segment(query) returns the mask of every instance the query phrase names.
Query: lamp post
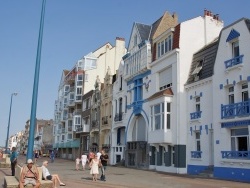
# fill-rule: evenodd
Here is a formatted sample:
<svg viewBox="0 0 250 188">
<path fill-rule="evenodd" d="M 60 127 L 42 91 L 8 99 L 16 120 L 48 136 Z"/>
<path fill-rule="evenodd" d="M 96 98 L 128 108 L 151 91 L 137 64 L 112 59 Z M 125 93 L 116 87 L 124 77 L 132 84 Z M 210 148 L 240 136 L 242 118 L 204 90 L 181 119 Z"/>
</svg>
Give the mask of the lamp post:
<svg viewBox="0 0 250 188">
<path fill-rule="evenodd" d="M 12 93 L 11 96 L 10 108 L 9 115 L 8 125 L 7 132 L 7 136 L 5 148 L 5 153 L 7 154 L 8 153 L 7 149 L 8 147 L 9 133 L 10 124 L 11 114 L 12 104 L 12 100 L 13 96 L 16 96 L 18 94 L 16 93 Z"/>
<path fill-rule="evenodd" d="M 41 51 L 42 47 L 43 29 L 44 22 L 45 8 L 46 0 L 43 0 L 42 3 L 42 8 L 40 21 L 40 25 L 38 42 L 37 51 L 36 62 L 34 79 L 33 88 L 32 103 L 31 107 L 30 124 L 29 134 L 28 145 L 28 151 L 26 157 L 26 159 L 32 159 L 33 157 L 34 138 L 35 129 L 36 119 L 37 100 L 38 92 L 39 77 L 40 67 Z"/>
</svg>

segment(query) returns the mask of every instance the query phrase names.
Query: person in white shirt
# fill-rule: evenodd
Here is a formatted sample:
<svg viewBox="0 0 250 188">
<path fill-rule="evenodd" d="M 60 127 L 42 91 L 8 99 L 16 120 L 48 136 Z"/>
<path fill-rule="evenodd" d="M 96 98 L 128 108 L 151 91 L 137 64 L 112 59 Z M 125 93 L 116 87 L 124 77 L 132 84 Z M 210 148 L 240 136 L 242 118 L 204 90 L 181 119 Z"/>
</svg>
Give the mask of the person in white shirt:
<svg viewBox="0 0 250 188">
<path fill-rule="evenodd" d="M 48 168 L 47 170 L 48 162 L 49 161 L 44 161 L 42 167 L 42 175 L 43 179 L 48 180 L 52 180 L 53 182 L 53 188 L 56 188 L 58 183 L 59 183 L 60 186 L 64 186 L 67 185 L 62 182 L 57 174 L 53 174 L 53 175 L 50 174 Z"/>
<path fill-rule="evenodd" d="M 85 167 L 87 162 L 88 162 L 88 159 L 86 154 L 84 154 L 81 156 L 82 168 L 83 166 L 83 171 L 85 171 Z"/>
<path fill-rule="evenodd" d="M 97 155 L 97 159 L 100 160 L 100 156 L 102 155 L 100 151 L 99 151 L 95 154 Z"/>
</svg>

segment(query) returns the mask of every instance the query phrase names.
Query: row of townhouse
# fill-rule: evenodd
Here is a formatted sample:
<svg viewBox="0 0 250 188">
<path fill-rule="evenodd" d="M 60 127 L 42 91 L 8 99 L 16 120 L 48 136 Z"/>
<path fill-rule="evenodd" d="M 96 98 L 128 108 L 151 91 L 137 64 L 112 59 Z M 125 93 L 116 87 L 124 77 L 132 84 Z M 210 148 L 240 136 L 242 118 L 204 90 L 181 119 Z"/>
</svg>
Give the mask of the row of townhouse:
<svg viewBox="0 0 250 188">
<path fill-rule="evenodd" d="M 79 63 L 72 69 L 78 71 L 72 75 L 72 85 L 68 83 L 70 71 L 64 71 L 59 88 L 59 95 L 55 105 L 54 146 L 63 158 L 74 158 L 78 155 L 103 148 L 109 153 L 111 165 L 122 163 L 128 167 L 151 169 L 164 172 L 198 174 L 207 169 L 212 169 L 214 177 L 244 181 L 249 181 L 250 150 L 249 137 L 249 108 L 248 83 L 250 79 L 247 53 L 250 27 L 249 20 L 242 19 L 224 28 L 223 23 L 217 15 L 213 15 L 210 11 L 204 10 L 204 15 L 179 23 L 176 13 L 172 15 L 166 12 L 160 18 L 150 25 L 134 23 L 126 52 L 125 45 L 123 40 L 121 53 L 114 60 L 108 62 L 100 58 L 106 54 L 91 53 L 95 66 L 90 76 L 87 70 L 82 67 L 80 73 L 78 69 Z M 79 74 L 82 78 L 81 93 L 77 92 Z M 99 64 L 106 65 L 98 70 Z M 79 102 L 77 102 L 77 94 L 79 94 Z M 117 44 L 114 48 L 119 48 Z"/>
</svg>

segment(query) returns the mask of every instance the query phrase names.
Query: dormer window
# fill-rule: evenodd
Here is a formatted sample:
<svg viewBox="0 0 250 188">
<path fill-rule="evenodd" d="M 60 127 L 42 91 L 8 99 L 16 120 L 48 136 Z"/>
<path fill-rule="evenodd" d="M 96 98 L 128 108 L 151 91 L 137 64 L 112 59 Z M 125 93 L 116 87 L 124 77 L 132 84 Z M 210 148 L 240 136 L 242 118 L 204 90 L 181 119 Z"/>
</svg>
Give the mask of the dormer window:
<svg viewBox="0 0 250 188">
<path fill-rule="evenodd" d="M 137 35 L 135 35 L 134 38 L 134 46 L 138 45 L 137 44 Z"/>
<path fill-rule="evenodd" d="M 203 60 L 199 61 L 198 62 L 195 69 L 194 70 L 191 75 L 195 76 L 194 77 L 194 81 L 200 80 L 199 79 L 200 74 L 199 76 L 201 69 L 202 71 L 203 64 Z"/>
<path fill-rule="evenodd" d="M 168 37 L 163 40 L 159 41 L 157 45 L 157 56 L 158 58 L 165 54 L 166 53 L 172 50 L 172 35 L 169 35 Z"/>
<path fill-rule="evenodd" d="M 234 42 L 232 42 L 232 55 L 233 57 L 237 57 L 240 56 L 239 45 L 239 41 L 238 40 Z"/>
</svg>

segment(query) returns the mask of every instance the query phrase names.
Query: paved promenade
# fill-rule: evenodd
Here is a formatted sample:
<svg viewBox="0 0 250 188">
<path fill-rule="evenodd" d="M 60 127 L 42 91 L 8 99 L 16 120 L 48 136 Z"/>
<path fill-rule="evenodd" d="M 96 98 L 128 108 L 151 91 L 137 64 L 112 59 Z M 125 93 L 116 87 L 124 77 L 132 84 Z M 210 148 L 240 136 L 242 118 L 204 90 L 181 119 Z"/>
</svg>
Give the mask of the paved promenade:
<svg viewBox="0 0 250 188">
<path fill-rule="evenodd" d="M 66 184 L 65 188 L 91 188 L 95 187 L 106 188 L 167 188 L 249 188 L 250 184 L 238 182 L 219 180 L 213 179 L 199 178 L 195 176 L 181 175 L 153 172 L 155 171 L 139 170 L 122 167 L 118 167 L 108 166 L 106 174 L 107 181 L 103 182 L 97 179 L 97 182 L 93 182 L 88 170 L 84 171 L 75 171 L 75 163 L 74 161 L 59 159 L 55 159 L 55 163 L 49 163 L 48 168 L 52 174 L 59 174 L 62 180 Z M 11 170 L 6 168 L 7 169 L 0 169 L 0 185 L 2 185 L 4 180 L 4 175 L 11 175 Z M 38 159 L 38 164 L 41 165 L 44 160 L 50 160 L 46 157 Z M 19 157 L 19 162 L 25 162 L 25 156 Z"/>
</svg>

